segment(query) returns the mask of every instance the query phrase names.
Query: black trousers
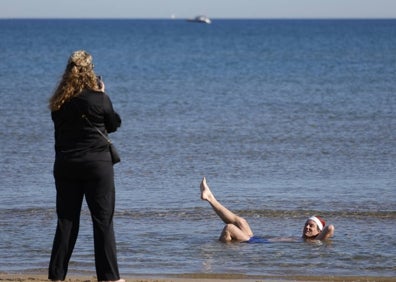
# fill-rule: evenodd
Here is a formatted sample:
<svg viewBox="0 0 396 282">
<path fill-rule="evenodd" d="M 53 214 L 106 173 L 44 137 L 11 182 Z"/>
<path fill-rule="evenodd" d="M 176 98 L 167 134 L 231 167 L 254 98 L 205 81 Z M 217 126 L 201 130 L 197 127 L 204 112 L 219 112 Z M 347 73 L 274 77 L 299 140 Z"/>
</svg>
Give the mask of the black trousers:
<svg viewBox="0 0 396 282">
<path fill-rule="evenodd" d="M 119 273 L 116 254 L 116 247 L 113 226 L 113 219 L 115 203 L 114 170 L 111 162 L 68 162 L 56 160 L 54 166 L 54 175 L 57 194 L 56 199 L 56 208 L 58 220 L 49 267 L 49 273 L 48 278 L 52 280 L 64 280 L 67 274 L 68 266 L 78 235 L 79 229 L 81 209 L 84 195 L 90 211 L 93 224 L 93 228 L 96 272 L 98 280 L 119 280 Z"/>
</svg>

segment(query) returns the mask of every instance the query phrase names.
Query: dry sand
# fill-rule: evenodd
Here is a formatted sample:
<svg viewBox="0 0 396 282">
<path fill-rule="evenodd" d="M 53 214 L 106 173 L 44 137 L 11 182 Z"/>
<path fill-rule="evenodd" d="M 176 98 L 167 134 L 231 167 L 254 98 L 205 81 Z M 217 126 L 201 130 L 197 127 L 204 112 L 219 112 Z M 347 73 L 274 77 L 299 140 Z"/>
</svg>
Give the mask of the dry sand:
<svg viewBox="0 0 396 282">
<path fill-rule="evenodd" d="M 319 277 L 313 276 L 253 276 L 233 274 L 187 274 L 183 275 L 166 276 L 160 277 L 154 276 L 152 277 L 148 276 L 122 277 L 128 282 L 204 282 L 224 282 L 228 281 L 235 282 L 248 282 L 271 281 L 344 281 L 348 282 L 357 281 L 382 281 L 380 282 L 396 281 L 396 277 L 378 277 L 356 276 L 323 276 Z M 21 281 L 48 282 L 46 275 L 12 274 L 0 274 L 0 281 Z M 97 282 L 96 277 L 74 276 L 67 277 L 65 281 L 88 282 Z"/>
</svg>

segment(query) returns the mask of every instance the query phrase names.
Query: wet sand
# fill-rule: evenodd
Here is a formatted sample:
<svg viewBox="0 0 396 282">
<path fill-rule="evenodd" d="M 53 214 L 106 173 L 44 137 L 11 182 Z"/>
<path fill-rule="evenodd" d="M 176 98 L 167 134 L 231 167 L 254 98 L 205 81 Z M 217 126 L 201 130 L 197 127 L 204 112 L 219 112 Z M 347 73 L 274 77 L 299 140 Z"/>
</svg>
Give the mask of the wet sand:
<svg viewBox="0 0 396 282">
<path fill-rule="evenodd" d="M 146 276 L 122 277 L 128 282 L 196 282 L 200 281 L 205 282 L 223 282 L 227 281 L 242 282 L 276 281 L 344 281 L 348 282 L 357 281 L 382 281 L 386 282 L 391 281 L 396 281 L 396 277 L 382 277 L 360 276 L 283 276 L 255 276 L 232 274 L 183 274 L 185 275 L 153 276 L 151 277 L 147 275 Z M 49 281 L 45 275 L 27 274 L 0 274 L 0 281 L 22 281 L 47 282 Z M 64 281 L 89 282 L 97 282 L 96 277 L 82 276 L 70 276 Z"/>
</svg>

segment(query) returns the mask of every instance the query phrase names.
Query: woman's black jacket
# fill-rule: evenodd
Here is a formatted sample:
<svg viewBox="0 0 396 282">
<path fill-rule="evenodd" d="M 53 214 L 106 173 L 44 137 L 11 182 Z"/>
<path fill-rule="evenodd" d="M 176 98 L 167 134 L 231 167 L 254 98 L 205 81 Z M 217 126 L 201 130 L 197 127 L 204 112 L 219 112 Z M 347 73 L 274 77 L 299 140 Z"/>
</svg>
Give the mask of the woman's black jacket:
<svg viewBox="0 0 396 282">
<path fill-rule="evenodd" d="M 85 115 L 95 127 L 99 128 L 105 134 L 116 131 L 121 124 L 121 118 L 114 110 L 110 99 L 106 93 L 86 90 L 79 95 L 64 103 L 60 109 L 51 113 L 55 129 L 55 152 L 57 161 L 111 161 L 111 157 L 109 153 L 109 147 L 108 143 L 81 115 Z"/>
</svg>

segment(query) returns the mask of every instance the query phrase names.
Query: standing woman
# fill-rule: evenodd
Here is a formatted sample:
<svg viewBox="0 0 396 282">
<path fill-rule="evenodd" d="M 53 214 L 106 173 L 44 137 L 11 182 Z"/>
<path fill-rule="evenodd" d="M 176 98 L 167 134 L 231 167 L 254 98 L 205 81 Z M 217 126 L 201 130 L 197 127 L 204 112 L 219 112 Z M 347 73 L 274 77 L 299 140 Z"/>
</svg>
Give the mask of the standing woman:
<svg viewBox="0 0 396 282">
<path fill-rule="evenodd" d="M 99 133 L 96 128 L 105 134 L 116 131 L 121 124 L 120 116 L 113 109 L 112 103 L 104 91 L 105 87 L 103 83 L 97 79 L 93 69 L 92 56 L 85 51 L 79 50 L 71 54 L 62 78 L 49 102 L 49 106 L 55 130 L 55 153 L 54 174 L 56 189 L 56 210 L 58 219 L 49 268 L 49 279 L 55 281 L 64 280 L 66 276 L 70 259 L 78 236 L 81 208 L 84 196 L 90 211 L 93 224 L 96 275 L 99 281 L 116 281 L 120 279 L 116 254 L 116 247 L 113 226 L 113 218 L 115 203 L 114 171 L 108 143 Z M 81 116 L 86 115 L 88 121 Z"/>
</svg>

